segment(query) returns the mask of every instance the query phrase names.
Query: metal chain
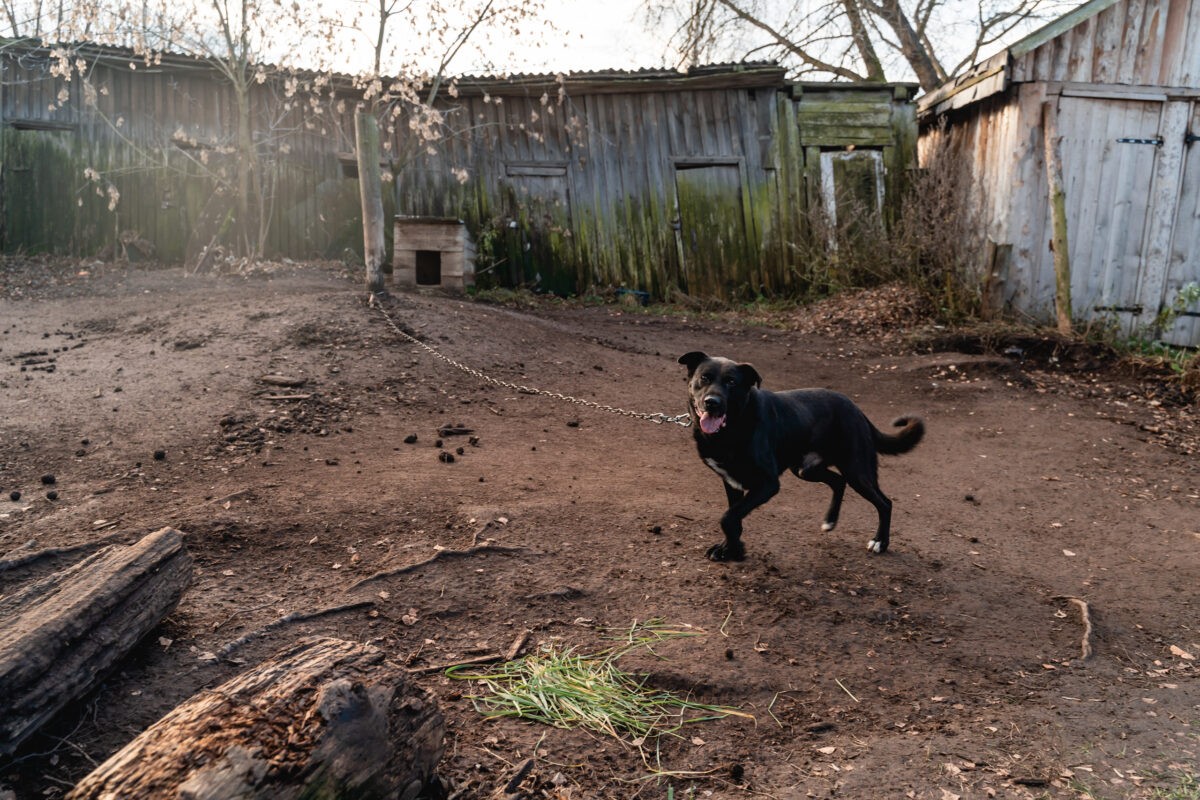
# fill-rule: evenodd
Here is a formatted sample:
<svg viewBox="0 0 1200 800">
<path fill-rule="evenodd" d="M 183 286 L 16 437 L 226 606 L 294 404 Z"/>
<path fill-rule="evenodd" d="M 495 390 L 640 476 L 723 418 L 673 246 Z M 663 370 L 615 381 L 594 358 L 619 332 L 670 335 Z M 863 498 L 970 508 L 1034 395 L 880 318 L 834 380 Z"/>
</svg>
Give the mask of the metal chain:
<svg viewBox="0 0 1200 800">
<path fill-rule="evenodd" d="M 556 392 L 518 384 L 498 379 L 454 360 L 402 329 L 388 313 L 377 295 L 372 295 L 369 304 L 378 309 L 389 326 L 402 338 L 420 347 L 433 356 L 483 382 L 522 393 L 553 398 L 562 401 L 628 417 L 650 421 L 657 424 L 670 423 L 686 427 L 692 424 L 688 413 L 672 416 L 661 412 L 647 413 L 632 411 Z"/>
</svg>

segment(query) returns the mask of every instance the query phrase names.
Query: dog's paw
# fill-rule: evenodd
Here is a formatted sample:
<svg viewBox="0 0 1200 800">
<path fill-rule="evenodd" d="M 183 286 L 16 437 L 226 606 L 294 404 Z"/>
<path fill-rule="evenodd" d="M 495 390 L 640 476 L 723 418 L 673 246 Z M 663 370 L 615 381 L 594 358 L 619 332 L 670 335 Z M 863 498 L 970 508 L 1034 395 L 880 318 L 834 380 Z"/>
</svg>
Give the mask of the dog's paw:
<svg viewBox="0 0 1200 800">
<path fill-rule="evenodd" d="M 867 545 L 867 550 L 870 552 L 881 554 L 887 551 L 887 543 L 873 538 Z"/>
<path fill-rule="evenodd" d="M 830 532 L 834 530 L 837 524 L 838 523 L 834 522 L 827 521 L 822 523 L 821 528 L 821 532 Z"/>
<path fill-rule="evenodd" d="M 706 557 L 710 560 L 717 562 L 738 561 L 743 561 L 745 558 L 745 547 L 739 542 L 735 545 L 731 545 L 725 542 L 721 542 L 709 548 L 706 552 Z"/>
</svg>

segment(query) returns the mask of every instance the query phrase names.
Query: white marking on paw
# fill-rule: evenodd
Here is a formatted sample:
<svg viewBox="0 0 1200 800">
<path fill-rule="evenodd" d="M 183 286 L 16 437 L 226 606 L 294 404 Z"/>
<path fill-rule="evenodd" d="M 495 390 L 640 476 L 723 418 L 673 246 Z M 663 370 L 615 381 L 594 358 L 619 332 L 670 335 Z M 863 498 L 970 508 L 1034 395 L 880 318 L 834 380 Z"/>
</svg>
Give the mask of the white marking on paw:
<svg viewBox="0 0 1200 800">
<path fill-rule="evenodd" d="M 730 476 L 723 468 L 719 466 L 715 459 L 709 458 L 705 458 L 705 463 L 715 472 L 731 487 L 740 491 L 744 491 L 744 487 Z"/>
<path fill-rule="evenodd" d="M 867 544 L 867 549 L 869 552 L 880 553 L 881 551 L 881 546 L 878 540 L 873 539 Z"/>
<path fill-rule="evenodd" d="M 825 522 L 821 526 L 821 530 L 824 532 L 828 532 L 832 531 L 836 527 L 834 523 Z"/>
</svg>

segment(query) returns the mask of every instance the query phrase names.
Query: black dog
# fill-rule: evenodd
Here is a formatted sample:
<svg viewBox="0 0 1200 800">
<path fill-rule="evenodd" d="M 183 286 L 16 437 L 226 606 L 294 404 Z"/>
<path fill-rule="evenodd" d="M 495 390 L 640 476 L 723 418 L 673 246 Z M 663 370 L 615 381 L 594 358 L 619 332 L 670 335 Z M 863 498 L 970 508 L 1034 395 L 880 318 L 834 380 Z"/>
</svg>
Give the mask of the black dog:
<svg viewBox="0 0 1200 800">
<path fill-rule="evenodd" d="M 742 560 L 746 551 L 741 539 L 743 518 L 774 496 L 780 489 L 779 475 L 789 469 L 801 479 L 828 484 L 834 493 L 821 530 L 834 530 L 847 484 L 876 507 L 879 519 L 876 535 L 868 544 L 868 551 L 883 553 L 889 547 L 891 502 L 878 487 L 877 454 L 903 454 L 917 446 L 925 431 L 921 418 L 903 416 L 892 424 L 902 429 L 895 435 L 882 434 L 847 396 L 828 390 L 814 389 L 772 392 L 761 389 L 761 378 L 753 366 L 692 351 L 678 360 L 688 368 L 689 406 L 699 457 L 723 479 L 729 506 L 720 523 L 726 539 L 708 549 L 707 557 L 715 561 Z"/>
</svg>

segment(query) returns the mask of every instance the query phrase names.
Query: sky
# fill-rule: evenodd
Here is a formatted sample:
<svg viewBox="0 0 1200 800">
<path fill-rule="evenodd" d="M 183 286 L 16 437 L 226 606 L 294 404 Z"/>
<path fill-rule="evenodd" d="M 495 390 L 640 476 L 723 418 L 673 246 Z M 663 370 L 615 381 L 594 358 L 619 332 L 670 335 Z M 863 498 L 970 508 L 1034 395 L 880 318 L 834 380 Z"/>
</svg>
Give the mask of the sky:
<svg viewBox="0 0 1200 800">
<path fill-rule="evenodd" d="M 545 5 L 547 14 L 552 15 L 560 29 L 564 31 L 563 46 L 549 49 L 548 54 L 559 64 L 558 68 L 578 71 L 599 70 L 610 68 L 636 69 L 663 66 L 663 43 L 648 32 L 639 16 L 640 0 L 604 0 L 597 2 L 574 0 L 547 0 Z"/>
</svg>

